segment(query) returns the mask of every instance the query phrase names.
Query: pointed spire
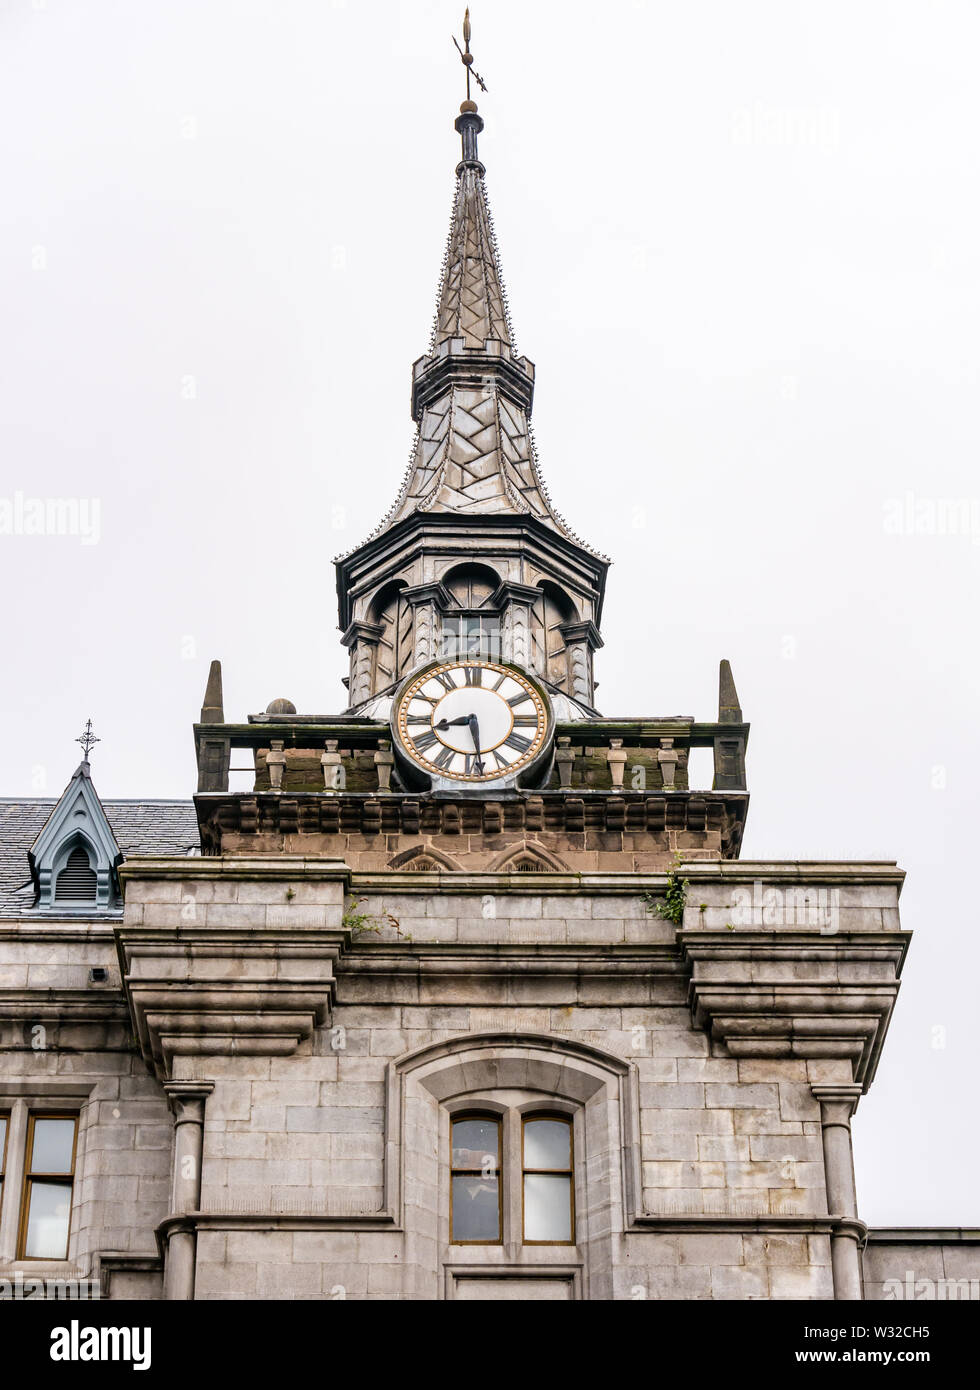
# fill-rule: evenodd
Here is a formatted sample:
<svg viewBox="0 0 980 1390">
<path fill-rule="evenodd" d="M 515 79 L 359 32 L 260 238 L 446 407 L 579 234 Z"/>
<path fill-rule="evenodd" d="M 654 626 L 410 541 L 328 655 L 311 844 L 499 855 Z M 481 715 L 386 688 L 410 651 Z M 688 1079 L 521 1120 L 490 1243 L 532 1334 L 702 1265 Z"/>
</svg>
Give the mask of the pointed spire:
<svg viewBox="0 0 980 1390">
<path fill-rule="evenodd" d="M 210 667 L 204 700 L 201 710 L 200 719 L 200 724 L 224 724 L 222 677 L 221 664 L 219 660 L 212 660 Z"/>
<path fill-rule="evenodd" d="M 729 660 L 721 660 L 719 671 L 719 706 L 718 723 L 742 723 L 742 713 L 733 677 L 731 666 Z"/>
<path fill-rule="evenodd" d="M 482 351 L 488 338 L 513 348 L 513 339 L 481 165 L 463 161 L 457 170 L 458 179 L 445 260 L 438 293 L 436 318 L 429 353 L 451 339 L 461 338 L 466 349 Z M 480 128 L 483 124 L 478 115 L 474 117 Z"/>
</svg>

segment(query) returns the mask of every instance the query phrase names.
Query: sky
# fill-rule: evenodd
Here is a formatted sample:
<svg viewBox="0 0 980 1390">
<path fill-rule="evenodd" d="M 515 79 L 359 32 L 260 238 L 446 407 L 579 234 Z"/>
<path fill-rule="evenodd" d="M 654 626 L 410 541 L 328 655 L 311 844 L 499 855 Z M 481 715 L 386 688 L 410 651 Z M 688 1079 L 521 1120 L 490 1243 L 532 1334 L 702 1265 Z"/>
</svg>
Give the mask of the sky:
<svg viewBox="0 0 980 1390">
<path fill-rule="evenodd" d="M 980 1225 L 974 982 L 980 962 L 976 889 L 978 479 L 980 10 L 966 0 L 704 0 L 700 3 L 479 0 L 471 8 L 488 183 L 519 347 L 537 364 L 534 429 L 555 506 L 590 544 L 612 557 L 597 675 L 604 714 L 715 716 L 718 660 L 730 658 L 751 734 L 747 767 L 752 801 L 742 858 L 896 860 L 907 873 L 902 923 L 915 934 L 877 1079 L 853 1121 L 860 1213 L 870 1224 Z M 166 0 L 0 0 L 0 298 L 0 571 L 4 640 L 2 795 L 59 794 L 77 763 L 83 721 L 95 722 L 94 780 L 102 797 L 190 797 L 196 785 L 192 734 L 212 657 L 223 660 L 226 717 L 239 720 L 285 695 L 305 714 L 345 708 L 333 560 L 372 531 L 394 499 L 411 444 L 410 364 L 426 350 L 454 185 L 461 6 L 437 0 Z M 43 502 L 46 535 L 27 520 Z"/>
</svg>

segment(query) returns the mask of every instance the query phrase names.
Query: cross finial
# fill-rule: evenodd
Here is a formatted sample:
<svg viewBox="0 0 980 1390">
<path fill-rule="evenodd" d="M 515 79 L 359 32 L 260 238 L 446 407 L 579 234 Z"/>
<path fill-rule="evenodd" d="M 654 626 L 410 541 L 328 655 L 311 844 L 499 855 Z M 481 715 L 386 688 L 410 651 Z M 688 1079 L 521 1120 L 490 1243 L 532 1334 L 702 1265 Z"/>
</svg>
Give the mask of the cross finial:
<svg viewBox="0 0 980 1390">
<path fill-rule="evenodd" d="M 89 759 L 89 753 L 92 747 L 101 740 L 92 732 L 92 720 L 88 719 L 82 735 L 75 740 L 82 745 L 84 752 L 84 761 L 87 763 Z"/>
<path fill-rule="evenodd" d="M 466 71 L 466 100 L 461 107 L 461 111 L 465 112 L 477 110 L 476 104 L 471 100 L 471 75 L 483 92 L 488 90 L 484 81 L 480 75 L 473 67 L 473 56 L 470 50 L 471 27 L 468 6 L 465 11 L 463 26 L 463 39 L 466 50 L 462 49 L 454 35 L 453 40 Z"/>
</svg>

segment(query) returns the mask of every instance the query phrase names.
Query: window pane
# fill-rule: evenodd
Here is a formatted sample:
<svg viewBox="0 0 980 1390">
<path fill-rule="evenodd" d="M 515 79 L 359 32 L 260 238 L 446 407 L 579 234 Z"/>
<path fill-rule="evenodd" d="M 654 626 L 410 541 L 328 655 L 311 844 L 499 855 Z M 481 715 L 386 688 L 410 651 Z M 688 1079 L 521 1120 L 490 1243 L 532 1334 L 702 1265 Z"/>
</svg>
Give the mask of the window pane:
<svg viewBox="0 0 980 1390">
<path fill-rule="evenodd" d="M 28 1222 L 24 1256 L 35 1258 L 64 1259 L 67 1254 L 70 1206 L 72 1189 L 70 1185 L 42 1182 L 31 1182 L 30 1187 Z"/>
<path fill-rule="evenodd" d="M 4 1116 L 0 1118 L 0 1173 L 2 1173 L 4 1168 L 6 1139 L 7 1125 L 7 1118 Z"/>
<path fill-rule="evenodd" d="M 452 1242 L 467 1241 L 497 1241 L 500 1237 L 500 1215 L 497 1179 L 465 1176 L 453 1176 L 452 1183 Z"/>
<path fill-rule="evenodd" d="M 570 1170 L 571 1166 L 570 1142 L 571 1126 L 565 1121 L 548 1119 L 526 1121 L 524 1128 L 524 1169 Z"/>
<path fill-rule="evenodd" d="M 46 1119 L 38 1118 L 34 1120 L 33 1135 L 33 1149 L 30 1171 L 41 1173 L 71 1173 L 75 1126 L 75 1121 L 71 1119 Z"/>
<path fill-rule="evenodd" d="M 529 1241 L 571 1241 L 571 1221 L 570 1202 L 571 1198 L 570 1177 L 535 1174 L 526 1174 L 524 1180 L 524 1240 Z"/>
<path fill-rule="evenodd" d="M 474 1118 L 455 1122 L 452 1127 L 452 1169 L 477 1170 L 488 1176 L 497 1169 L 499 1127 L 495 1120 L 481 1118 Z"/>
</svg>

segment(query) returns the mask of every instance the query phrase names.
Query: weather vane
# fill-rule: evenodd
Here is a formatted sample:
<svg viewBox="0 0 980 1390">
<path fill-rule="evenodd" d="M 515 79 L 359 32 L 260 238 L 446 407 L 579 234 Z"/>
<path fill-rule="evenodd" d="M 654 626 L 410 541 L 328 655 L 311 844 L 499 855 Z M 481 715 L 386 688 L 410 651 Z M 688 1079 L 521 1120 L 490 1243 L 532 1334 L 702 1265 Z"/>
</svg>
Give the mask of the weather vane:
<svg viewBox="0 0 980 1390">
<path fill-rule="evenodd" d="M 101 740 L 92 732 L 92 720 L 88 719 L 83 734 L 75 740 L 82 745 L 84 752 L 84 760 L 88 762 L 90 749 Z"/>
<path fill-rule="evenodd" d="M 483 92 L 488 90 L 484 81 L 480 75 L 473 67 L 473 56 L 470 51 L 471 28 L 468 7 L 465 12 L 463 26 L 463 35 L 465 50 L 461 48 L 454 35 L 453 41 L 460 55 L 466 70 L 466 81 L 467 85 L 466 96 L 467 103 L 471 100 L 471 75 Z"/>
</svg>

